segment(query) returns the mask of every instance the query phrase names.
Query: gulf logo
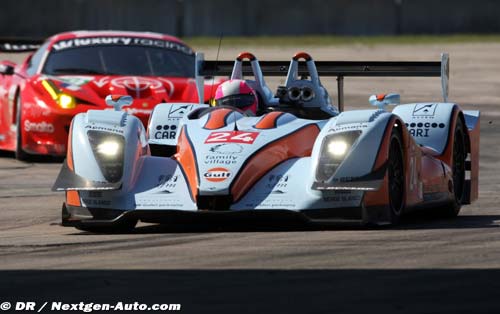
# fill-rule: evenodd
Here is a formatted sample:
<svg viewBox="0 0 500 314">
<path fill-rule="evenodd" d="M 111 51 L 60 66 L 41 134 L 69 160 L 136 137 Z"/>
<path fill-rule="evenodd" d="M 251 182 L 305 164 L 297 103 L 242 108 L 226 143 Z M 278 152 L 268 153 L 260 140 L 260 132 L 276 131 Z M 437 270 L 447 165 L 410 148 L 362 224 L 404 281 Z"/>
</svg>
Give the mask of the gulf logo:
<svg viewBox="0 0 500 314">
<path fill-rule="evenodd" d="M 222 167 L 215 167 L 217 168 L 212 168 L 207 170 L 204 174 L 204 178 L 208 181 L 213 182 L 220 182 L 224 181 L 231 176 L 231 172 L 227 169 Z"/>
</svg>

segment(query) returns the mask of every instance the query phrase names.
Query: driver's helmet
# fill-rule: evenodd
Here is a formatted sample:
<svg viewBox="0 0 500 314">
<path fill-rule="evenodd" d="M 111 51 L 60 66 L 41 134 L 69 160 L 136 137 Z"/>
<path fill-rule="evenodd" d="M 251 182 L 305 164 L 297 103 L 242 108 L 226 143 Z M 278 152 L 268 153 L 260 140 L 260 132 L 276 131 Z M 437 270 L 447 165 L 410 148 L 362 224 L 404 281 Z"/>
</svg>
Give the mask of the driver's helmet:
<svg viewBox="0 0 500 314">
<path fill-rule="evenodd" d="M 249 85 L 245 80 L 235 79 L 226 81 L 217 87 L 214 100 L 216 106 L 231 106 L 235 107 L 244 111 L 251 111 L 254 115 L 257 111 L 258 105 L 258 98 L 256 93 Z"/>
</svg>

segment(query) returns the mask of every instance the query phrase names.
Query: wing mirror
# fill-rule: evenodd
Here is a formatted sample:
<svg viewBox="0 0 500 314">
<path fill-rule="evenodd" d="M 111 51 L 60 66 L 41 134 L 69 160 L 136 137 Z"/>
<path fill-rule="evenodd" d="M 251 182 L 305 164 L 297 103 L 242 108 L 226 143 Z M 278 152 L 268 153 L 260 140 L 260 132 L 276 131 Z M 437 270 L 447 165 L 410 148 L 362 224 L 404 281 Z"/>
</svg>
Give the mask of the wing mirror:
<svg viewBox="0 0 500 314">
<path fill-rule="evenodd" d="M 134 99 L 130 96 L 126 95 L 108 95 L 105 99 L 106 104 L 109 106 L 113 106 L 116 111 L 121 111 L 122 107 L 128 106 L 132 104 Z"/>
<path fill-rule="evenodd" d="M 14 73 L 14 66 L 10 64 L 0 64 L 0 74 L 5 75 L 13 75 Z"/>
<path fill-rule="evenodd" d="M 378 106 L 379 108 L 384 110 L 387 105 L 399 105 L 400 103 L 400 95 L 395 93 L 391 93 L 387 94 L 379 94 L 370 96 L 369 99 L 370 104 L 374 106 Z"/>
</svg>

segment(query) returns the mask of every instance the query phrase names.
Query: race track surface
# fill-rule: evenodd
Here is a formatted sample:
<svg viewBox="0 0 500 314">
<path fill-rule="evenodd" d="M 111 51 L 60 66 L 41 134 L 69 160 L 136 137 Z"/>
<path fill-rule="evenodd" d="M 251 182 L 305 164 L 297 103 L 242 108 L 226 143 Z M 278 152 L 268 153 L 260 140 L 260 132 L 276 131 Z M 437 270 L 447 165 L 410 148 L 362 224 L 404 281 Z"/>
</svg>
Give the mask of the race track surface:
<svg viewBox="0 0 500 314">
<path fill-rule="evenodd" d="M 58 298 L 74 302 L 86 299 L 90 301 L 117 300 L 163 301 L 183 304 L 183 313 L 206 313 L 309 312 L 338 313 L 355 311 L 415 313 L 490 313 L 499 311 L 500 280 L 500 158 L 500 44 L 450 44 L 399 46 L 391 45 L 302 48 L 222 48 L 220 59 L 231 59 L 241 50 L 253 51 L 259 59 L 287 59 L 299 50 L 307 50 L 317 60 L 437 60 L 441 51 L 450 52 L 451 61 L 450 99 L 465 108 L 481 110 L 480 194 L 479 201 L 463 208 L 457 219 L 443 219 L 419 216 L 404 221 L 400 226 L 376 229 L 269 225 L 265 224 L 253 225 L 228 222 L 199 226 L 161 226 L 141 224 L 134 233 L 112 235 L 92 234 L 59 226 L 63 194 L 49 191 L 61 165 L 58 161 L 43 158 L 31 163 L 17 162 L 10 153 L 0 153 L 0 295 L 3 299 L 30 298 L 44 301 Z M 440 81 L 436 78 L 382 78 L 347 78 L 345 84 L 346 108 L 368 108 L 367 100 L 370 93 L 399 92 L 403 102 L 440 100 Z M 322 79 L 335 100 L 336 89 L 334 79 Z M 205 52 L 209 59 L 215 57 L 216 51 L 210 50 Z M 273 88 L 280 80 L 268 80 Z"/>
</svg>

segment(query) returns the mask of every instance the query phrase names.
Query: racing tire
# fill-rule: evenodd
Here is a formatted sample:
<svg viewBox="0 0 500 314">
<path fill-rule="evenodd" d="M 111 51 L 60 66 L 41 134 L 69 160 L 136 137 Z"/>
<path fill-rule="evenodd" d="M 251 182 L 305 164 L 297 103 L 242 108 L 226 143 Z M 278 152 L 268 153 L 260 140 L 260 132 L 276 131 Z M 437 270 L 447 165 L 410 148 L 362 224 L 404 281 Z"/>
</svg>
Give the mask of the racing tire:
<svg viewBox="0 0 500 314">
<path fill-rule="evenodd" d="M 23 150 L 22 147 L 22 116 L 21 118 L 22 104 L 21 97 L 19 94 L 16 98 L 16 139 L 15 158 L 20 161 L 29 161 L 30 157 L 30 155 Z"/>
<path fill-rule="evenodd" d="M 452 165 L 453 191 L 453 199 L 448 206 L 443 207 L 442 214 L 446 217 L 456 217 L 459 213 L 465 194 L 465 165 L 467 156 L 465 134 L 464 129 L 464 125 L 460 117 L 457 121 L 454 132 L 454 137 L 452 151 Z"/>
<path fill-rule="evenodd" d="M 397 129 L 392 129 L 389 150 L 387 171 L 388 181 L 389 204 L 390 224 L 398 224 L 404 208 L 405 190 L 405 181 L 404 160 L 401 135 Z"/>
</svg>

